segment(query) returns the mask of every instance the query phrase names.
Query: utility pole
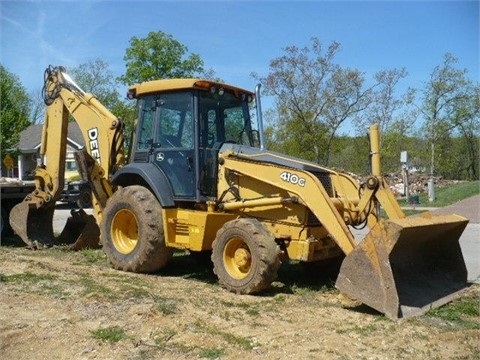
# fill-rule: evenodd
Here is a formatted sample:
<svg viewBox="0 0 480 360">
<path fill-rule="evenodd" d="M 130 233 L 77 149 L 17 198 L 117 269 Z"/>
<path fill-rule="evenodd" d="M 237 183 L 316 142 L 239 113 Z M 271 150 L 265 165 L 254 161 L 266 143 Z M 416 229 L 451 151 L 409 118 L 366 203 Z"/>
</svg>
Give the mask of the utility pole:
<svg viewBox="0 0 480 360">
<path fill-rule="evenodd" d="M 409 201 L 409 189 L 408 168 L 408 156 L 407 151 L 401 151 L 400 158 L 400 160 L 402 164 L 402 174 L 404 186 L 404 193 L 406 198 L 407 204 Z"/>
<path fill-rule="evenodd" d="M 428 181 L 428 198 L 429 202 L 431 202 L 435 201 L 434 179 L 434 162 L 435 150 L 434 141 L 432 141 L 431 146 L 431 163 L 430 174 L 430 178 Z"/>
</svg>

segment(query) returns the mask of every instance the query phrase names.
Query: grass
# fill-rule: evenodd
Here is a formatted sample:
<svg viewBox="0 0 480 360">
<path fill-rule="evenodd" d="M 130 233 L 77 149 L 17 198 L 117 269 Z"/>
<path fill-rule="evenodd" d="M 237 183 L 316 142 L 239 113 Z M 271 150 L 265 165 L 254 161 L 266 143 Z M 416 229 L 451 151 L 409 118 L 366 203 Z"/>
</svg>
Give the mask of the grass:
<svg viewBox="0 0 480 360">
<path fill-rule="evenodd" d="M 356 333 L 361 336 L 364 337 L 370 336 L 378 331 L 378 326 L 374 324 L 359 325 L 355 324 L 351 326 L 346 328 L 340 328 L 335 330 L 335 332 L 341 334 Z"/>
<path fill-rule="evenodd" d="M 198 357 L 204 359 L 218 359 L 222 357 L 225 353 L 225 350 L 220 348 L 208 348 L 200 350 Z"/>
<path fill-rule="evenodd" d="M 154 336 L 154 341 L 157 346 L 161 347 L 165 347 L 168 341 L 170 341 L 177 333 L 178 332 L 174 329 L 170 328 L 163 328 L 160 333 L 156 333 Z"/>
<path fill-rule="evenodd" d="M 165 315 L 169 315 L 177 313 L 178 310 L 177 305 L 177 300 L 165 298 L 160 296 L 152 295 L 152 297 L 155 303 L 155 308 L 163 314 Z"/>
<path fill-rule="evenodd" d="M 251 350 L 255 347 L 254 341 L 250 339 L 245 337 L 239 336 L 233 334 L 208 325 L 202 321 L 198 320 L 194 323 L 195 327 L 195 332 L 208 334 L 210 335 L 219 336 L 230 345 L 238 346 L 244 350 Z"/>
<path fill-rule="evenodd" d="M 51 281 L 56 279 L 56 276 L 48 274 L 37 274 L 29 272 L 25 272 L 23 273 L 8 275 L 3 275 L 3 273 L 0 277 L 0 282 L 21 283 L 37 283 L 41 281 Z"/>
<path fill-rule="evenodd" d="M 444 320 L 449 326 L 453 326 L 464 329 L 473 329 L 480 330 L 480 308 L 479 299 L 473 296 L 469 296 L 456 300 L 441 307 L 430 310 L 427 314 L 428 317 Z"/>
<path fill-rule="evenodd" d="M 108 263 L 107 258 L 105 254 L 102 250 L 94 249 L 84 249 L 80 251 L 80 253 L 86 262 L 90 264 L 97 263 L 103 263 L 107 264 Z"/>
<path fill-rule="evenodd" d="M 105 342 L 115 343 L 127 337 L 123 329 L 120 328 L 116 326 L 112 326 L 110 327 L 100 328 L 96 330 L 90 332 L 94 338 L 98 339 Z"/>
<path fill-rule="evenodd" d="M 155 346 L 164 351 L 177 352 L 185 354 L 190 353 L 195 353 L 197 358 L 206 359 L 221 359 L 226 353 L 225 347 L 215 346 L 204 347 L 173 341 L 172 340 L 179 332 L 178 330 L 166 327 L 156 332 L 153 336 Z M 238 336 L 208 325 L 203 320 L 198 320 L 192 325 L 194 326 L 193 331 L 208 336 L 219 337 L 228 344 L 248 351 L 252 350 L 254 346 L 254 342 L 248 338 Z"/>
<path fill-rule="evenodd" d="M 56 275 L 46 274 L 37 274 L 30 272 L 26 272 L 22 273 L 9 275 L 0 274 L 0 283 L 8 283 L 18 285 L 22 288 L 20 289 L 16 289 L 26 292 L 32 292 L 38 294 L 44 294 L 59 298 L 65 297 L 69 295 L 69 293 L 62 284 L 57 282 L 59 279 Z"/>
<path fill-rule="evenodd" d="M 114 294 L 112 294 L 112 290 L 100 284 L 91 277 L 87 275 L 82 275 L 79 282 L 83 287 L 82 296 L 91 297 L 100 297 L 115 298 Z"/>
<path fill-rule="evenodd" d="M 467 198 L 480 194 L 480 181 L 472 181 L 468 182 L 463 182 L 446 187 L 442 188 L 435 187 L 435 201 L 431 202 L 428 199 L 428 193 L 423 193 L 419 195 L 419 206 L 443 207 L 450 205 Z M 399 203 L 403 206 L 410 205 L 404 200 L 400 200 Z"/>
</svg>

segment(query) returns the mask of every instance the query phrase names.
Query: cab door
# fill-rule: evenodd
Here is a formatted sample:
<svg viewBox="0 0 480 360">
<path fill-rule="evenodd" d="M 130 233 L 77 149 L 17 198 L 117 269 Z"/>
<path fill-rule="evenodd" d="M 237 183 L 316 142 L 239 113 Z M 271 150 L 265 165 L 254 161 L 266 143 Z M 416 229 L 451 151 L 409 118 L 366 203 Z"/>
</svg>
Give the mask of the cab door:
<svg viewBox="0 0 480 360">
<path fill-rule="evenodd" d="M 195 170 L 193 100 L 193 93 L 189 91 L 170 93 L 161 93 L 148 95 L 139 100 L 139 119 L 134 152 L 134 162 L 146 162 L 155 164 L 166 176 L 171 186 L 175 200 L 195 200 Z"/>
<path fill-rule="evenodd" d="M 196 195 L 195 178 L 194 126 L 193 105 L 193 95 L 191 91 L 186 92 L 181 92 L 161 94 L 156 101 L 156 119 L 155 136 L 152 148 L 153 161 L 165 174 L 169 180 L 173 189 L 174 197 L 178 200 L 194 200 Z"/>
</svg>

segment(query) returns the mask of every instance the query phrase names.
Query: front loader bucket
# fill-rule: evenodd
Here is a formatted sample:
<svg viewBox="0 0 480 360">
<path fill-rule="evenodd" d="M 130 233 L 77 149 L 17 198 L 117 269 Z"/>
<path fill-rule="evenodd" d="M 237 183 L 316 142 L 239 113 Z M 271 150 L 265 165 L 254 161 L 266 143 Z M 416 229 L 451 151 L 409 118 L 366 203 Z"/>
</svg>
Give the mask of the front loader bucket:
<svg viewBox="0 0 480 360">
<path fill-rule="evenodd" d="M 12 208 L 10 212 L 10 224 L 15 233 L 30 247 L 34 249 L 39 249 L 56 245 L 71 245 L 71 248 L 77 250 L 88 247 L 96 247 L 99 243 L 99 229 L 94 217 L 85 213 L 83 209 L 71 211 L 71 217 L 67 219 L 65 227 L 60 236 L 55 237 L 53 230 L 53 217 L 55 209 L 54 206 L 44 207 L 37 209 L 31 206 L 25 201 Z"/>
<path fill-rule="evenodd" d="M 409 217 L 400 219 L 380 221 L 346 258 L 342 264 L 335 286 L 344 293 L 383 313 L 391 319 L 406 318 L 423 314 L 432 308 L 440 306 L 450 301 L 457 296 L 459 292 L 467 286 L 467 272 L 459 242 L 460 237 L 469 220 L 457 215 L 433 216 L 428 212 L 420 216 Z"/>
</svg>

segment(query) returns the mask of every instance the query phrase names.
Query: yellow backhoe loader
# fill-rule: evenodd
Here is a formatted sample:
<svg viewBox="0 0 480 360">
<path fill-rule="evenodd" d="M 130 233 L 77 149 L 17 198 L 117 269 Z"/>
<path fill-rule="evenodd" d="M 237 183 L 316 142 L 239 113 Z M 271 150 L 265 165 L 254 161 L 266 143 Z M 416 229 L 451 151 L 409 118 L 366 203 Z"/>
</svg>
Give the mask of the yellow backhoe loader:
<svg viewBox="0 0 480 360">
<path fill-rule="evenodd" d="M 336 284 L 341 291 L 394 319 L 422 314 L 430 308 L 446 303 L 467 286 L 466 268 L 458 241 L 469 220 L 456 215 L 405 217 L 382 175 L 380 164 L 379 134 L 377 125 L 370 128 L 372 174 L 363 185 L 348 176 L 306 161 L 267 151 L 264 145 L 259 86 L 252 92 L 228 85 L 199 79 L 173 79 L 147 82 L 129 87 L 128 96 L 137 100 L 137 121 L 128 163 L 124 165 L 122 123 L 91 95 L 83 92 L 60 66 L 46 69 L 44 92 L 47 106 L 41 153 L 44 162 L 36 171 L 36 190 L 12 210 L 10 220 L 13 229 L 32 248 L 73 242 L 76 248 L 98 244 L 99 239 L 109 260 L 117 270 L 149 273 L 157 271 L 166 265 L 175 249 L 187 249 L 192 252 L 211 252 L 214 271 L 223 287 L 238 294 L 256 294 L 271 285 L 282 261 L 326 262 L 344 258 Z M 55 237 L 52 230 L 54 205 L 63 186 L 66 132 L 69 114 L 77 121 L 85 138 L 86 148 L 76 156 L 81 175 L 91 183 L 94 216 L 74 212 L 63 233 Z M 369 226 L 370 232 L 357 244 L 348 226 Z M 387 214 L 388 220 L 379 218 L 380 205 Z M 256 98 L 256 116 L 250 107 Z"/>
</svg>

